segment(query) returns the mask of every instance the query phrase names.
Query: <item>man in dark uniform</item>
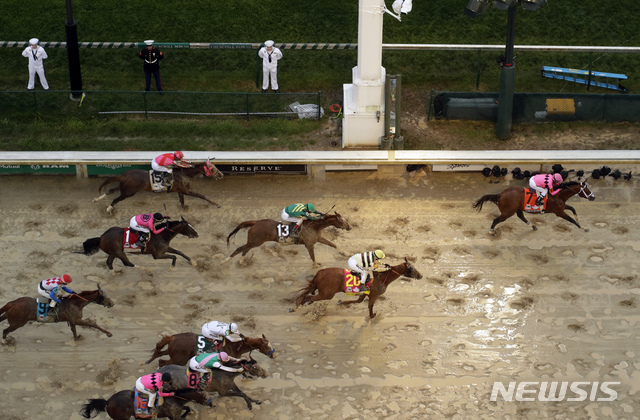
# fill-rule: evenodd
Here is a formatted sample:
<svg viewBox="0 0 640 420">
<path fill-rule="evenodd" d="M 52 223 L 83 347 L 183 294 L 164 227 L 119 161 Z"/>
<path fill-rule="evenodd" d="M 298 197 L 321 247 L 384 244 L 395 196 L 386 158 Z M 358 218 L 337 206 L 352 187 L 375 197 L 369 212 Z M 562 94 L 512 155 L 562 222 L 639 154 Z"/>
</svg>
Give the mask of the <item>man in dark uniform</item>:
<svg viewBox="0 0 640 420">
<path fill-rule="evenodd" d="M 139 58 L 144 60 L 144 68 L 146 84 L 145 91 L 149 91 L 150 89 L 151 76 L 153 73 L 158 91 L 162 94 L 162 87 L 160 77 L 159 65 L 158 61 L 164 59 L 163 53 L 157 48 L 153 46 L 154 40 L 145 40 L 146 48 L 139 53 Z"/>
</svg>

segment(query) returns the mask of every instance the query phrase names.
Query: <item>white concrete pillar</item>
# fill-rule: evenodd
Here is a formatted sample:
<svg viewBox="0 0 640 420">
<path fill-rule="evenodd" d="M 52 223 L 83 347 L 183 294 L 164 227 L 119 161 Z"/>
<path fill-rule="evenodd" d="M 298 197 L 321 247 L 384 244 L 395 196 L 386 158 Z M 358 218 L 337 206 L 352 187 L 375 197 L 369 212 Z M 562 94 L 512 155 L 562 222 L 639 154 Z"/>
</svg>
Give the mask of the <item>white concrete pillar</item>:
<svg viewBox="0 0 640 420">
<path fill-rule="evenodd" d="M 359 15 L 358 36 L 357 65 L 352 72 L 353 84 L 344 84 L 343 132 L 343 147 L 379 147 L 380 139 L 384 134 L 384 94 L 385 70 L 381 64 L 382 58 L 383 12 L 384 0 L 359 0 Z"/>
</svg>

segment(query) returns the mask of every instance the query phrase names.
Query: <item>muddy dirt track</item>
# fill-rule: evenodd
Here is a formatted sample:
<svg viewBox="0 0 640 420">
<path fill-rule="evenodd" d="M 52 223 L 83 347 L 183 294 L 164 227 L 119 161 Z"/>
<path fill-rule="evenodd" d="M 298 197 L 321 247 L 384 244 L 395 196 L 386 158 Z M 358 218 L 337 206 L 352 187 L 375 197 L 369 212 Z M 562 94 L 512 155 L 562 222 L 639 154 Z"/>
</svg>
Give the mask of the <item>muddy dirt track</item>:
<svg viewBox="0 0 640 420">
<path fill-rule="evenodd" d="M 88 398 L 106 398 L 118 390 L 132 388 L 137 377 L 154 371 L 151 365 L 141 366 L 163 333 L 196 332 L 209 320 L 235 321 L 246 336 L 266 335 L 278 352 L 275 361 L 259 354 L 254 357 L 271 373 L 267 379 L 236 381 L 245 392 L 264 403 L 249 411 L 242 399 L 214 397 L 216 408 L 195 407 L 197 419 L 334 419 L 605 418 L 640 418 L 639 295 L 640 216 L 637 181 L 588 180 L 597 197 L 595 202 L 571 198 L 587 233 L 552 215 L 527 217 L 540 228 L 535 232 L 515 217 L 498 226 L 495 238 L 487 234 L 498 207 L 488 202 L 479 214 L 470 205 L 481 196 L 525 181 L 502 180 L 498 185 L 476 173 L 420 173 L 412 178 L 401 168 L 376 172 L 328 173 L 324 181 L 311 181 L 305 176 L 247 176 L 195 181 L 195 188 L 222 204 L 221 209 L 187 196 L 188 211 L 180 211 L 177 196 L 142 193 L 117 205 L 115 216 L 106 215 L 107 202 L 91 203 L 102 180 L 53 177 L 3 177 L 0 186 L 0 249 L 1 261 L 0 304 L 26 295 L 35 297 L 39 280 L 65 273 L 72 275 L 74 290 L 93 290 L 98 282 L 115 302 L 113 309 L 90 304 L 84 314 L 113 333 L 112 339 L 94 330 L 80 329 L 84 339 L 75 343 L 66 324 L 29 325 L 12 333 L 16 345 L 0 346 L 0 417 L 4 419 L 80 419 L 78 412 Z M 304 247 L 269 244 L 253 250 L 246 266 L 238 266 L 239 257 L 220 267 L 220 261 L 230 253 L 224 239 L 240 221 L 278 217 L 285 204 L 312 201 L 321 211 L 334 207 L 354 226 L 350 231 L 327 229 L 326 236 L 349 254 L 379 248 L 385 250 L 389 264 L 398 264 L 406 256 L 423 275 L 423 280 L 396 281 L 376 304 L 377 318 L 369 320 L 366 303 L 344 307 L 336 304 L 344 295 L 288 313 L 292 296 L 315 272 Z M 200 233 L 199 239 L 176 238 L 171 245 L 197 260 L 195 268 L 179 257 L 176 269 L 168 273 L 169 261 L 134 255 L 131 260 L 149 269 L 150 273 L 116 264 L 124 272 L 113 277 L 108 273 L 103 252 L 90 257 L 78 254 L 83 240 L 102 234 L 109 226 L 125 226 L 134 213 L 162 211 L 164 202 L 173 218 L 184 216 Z M 542 381 L 583 382 L 587 401 L 568 401 L 581 395 L 567 391 L 566 397 L 558 402 L 489 400 L 496 380 L 504 384 Z M 315 252 L 322 267 L 345 267 L 348 258 L 319 243 Z M 598 388 L 591 395 L 592 383 L 615 382 L 616 401 L 597 401 L 612 397 Z M 238 233 L 234 246 L 244 245 L 245 232 Z"/>
</svg>

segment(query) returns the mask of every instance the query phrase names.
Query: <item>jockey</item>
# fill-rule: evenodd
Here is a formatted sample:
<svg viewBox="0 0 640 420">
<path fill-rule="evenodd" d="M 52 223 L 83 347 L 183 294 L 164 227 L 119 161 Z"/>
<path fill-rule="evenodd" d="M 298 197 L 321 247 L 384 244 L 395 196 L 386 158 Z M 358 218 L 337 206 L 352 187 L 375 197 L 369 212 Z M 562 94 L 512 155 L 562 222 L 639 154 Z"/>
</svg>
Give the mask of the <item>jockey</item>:
<svg viewBox="0 0 640 420">
<path fill-rule="evenodd" d="M 65 286 L 73 281 L 70 276 L 66 274 L 61 277 L 56 277 L 48 279 L 41 281 L 38 285 L 38 293 L 46 298 L 52 299 L 49 305 L 51 308 L 55 307 L 56 303 L 60 303 L 61 301 L 57 296 L 60 289 L 69 294 L 75 294 L 74 291 Z"/>
<path fill-rule="evenodd" d="M 224 339 L 226 339 L 232 342 L 237 342 L 243 340 L 244 336 L 239 331 L 236 323 L 227 324 L 219 321 L 212 321 L 208 323 L 205 323 L 202 327 L 202 335 L 214 342 L 216 346 L 222 343 Z"/>
<path fill-rule="evenodd" d="M 172 178 L 173 167 L 179 167 L 188 168 L 194 165 L 184 159 L 184 155 L 182 151 L 177 151 L 174 153 L 167 153 L 160 155 L 153 160 L 151 164 L 153 170 L 159 172 L 170 175 L 164 176 L 165 184 L 169 185 Z"/>
<path fill-rule="evenodd" d="M 155 224 L 156 222 L 160 222 L 168 218 L 159 213 L 150 213 L 146 214 L 142 214 L 134 216 L 130 219 L 130 228 L 139 233 L 138 243 L 134 244 L 142 248 L 149 238 L 149 232 L 153 232 L 155 234 L 161 233 L 165 228 L 156 229 Z"/>
<path fill-rule="evenodd" d="M 382 264 L 382 260 L 385 256 L 384 252 L 380 250 L 373 251 L 356 254 L 349 258 L 348 263 L 349 268 L 354 271 L 360 273 L 360 289 L 363 291 L 370 290 L 370 287 L 366 283 L 368 269 L 379 271 L 382 266 L 386 269 L 391 267 L 387 264 Z M 372 275 L 370 279 L 374 279 Z"/>
<path fill-rule="evenodd" d="M 174 392 L 164 392 L 162 388 L 169 388 L 171 385 L 172 378 L 170 373 L 164 372 L 166 373 L 155 372 L 155 373 L 143 376 L 137 379 L 136 384 L 136 389 L 141 393 L 148 395 L 148 407 L 149 413 L 154 409 L 156 396 L 159 395 L 162 397 L 169 397 L 174 396 Z"/>
<path fill-rule="evenodd" d="M 201 376 L 201 383 L 205 384 L 209 379 L 210 373 L 210 369 L 218 369 L 230 372 L 241 372 L 245 369 L 241 367 L 237 368 L 233 368 L 225 366 L 220 362 L 236 362 L 241 360 L 230 356 L 225 352 L 221 352 L 217 353 L 205 353 L 192 357 L 189 362 L 189 369 L 203 373 L 205 374 Z"/>
<path fill-rule="evenodd" d="M 293 223 L 297 223 L 293 230 L 297 230 L 305 219 L 313 220 L 317 220 L 323 218 L 324 214 L 320 212 L 316 211 L 315 205 L 311 203 L 305 204 L 301 203 L 297 203 L 288 206 L 282 210 L 281 217 L 283 221 L 287 221 Z"/>
<path fill-rule="evenodd" d="M 552 175 L 550 174 L 542 174 L 536 175 L 530 178 L 529 182 L 529 186 L 536 191 L 538 197 L 536 203 L 537 206 L 541 206 L 543 202 L 544 198 L 550 191 L 553 195 L 554 187 L 563 182 L 562 174 L 556 173 Z"/>
</svg>

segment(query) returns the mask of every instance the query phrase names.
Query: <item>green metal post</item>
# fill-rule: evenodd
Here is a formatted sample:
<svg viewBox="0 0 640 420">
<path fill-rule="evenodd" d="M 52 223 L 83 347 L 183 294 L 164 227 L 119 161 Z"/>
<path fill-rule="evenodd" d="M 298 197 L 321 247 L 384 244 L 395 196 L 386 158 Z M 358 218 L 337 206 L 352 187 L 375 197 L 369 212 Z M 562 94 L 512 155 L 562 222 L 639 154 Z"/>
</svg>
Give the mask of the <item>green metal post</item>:
<svg viewBox="0 0 640 420">
<path fill-rule="evenodd" d="M 513 108 L 513 99 L 515 80 L 515 64 L 513 63 L 515 30 L 516 5 L 515 3 L 508 9 L 508 26 L 505 53 L 505 60 L 502 64 L 500 84 L 496 134 L 499 139 L 504 140 L 509 138 L 511 133 Z"/>
<path fill-rule="evenodd" d="M 481 74 L 481 50 L 478 50 L 477 70 L 476 89 L 477 92 L 479 90 L 479 86 Z"/>
<path fill-rule="evenodd" d="M 589 57 L 589 63 L 588 70 L 589 72 L 587 86 L 587 90 L 590 91 L 591 82 L 592 78 L 592 66 L 593 52 L 590 52 Z"/>
</svg>

